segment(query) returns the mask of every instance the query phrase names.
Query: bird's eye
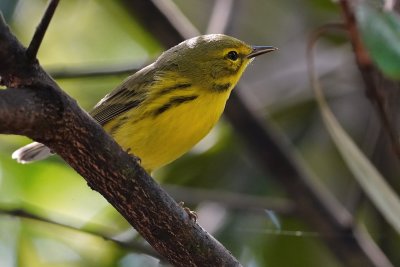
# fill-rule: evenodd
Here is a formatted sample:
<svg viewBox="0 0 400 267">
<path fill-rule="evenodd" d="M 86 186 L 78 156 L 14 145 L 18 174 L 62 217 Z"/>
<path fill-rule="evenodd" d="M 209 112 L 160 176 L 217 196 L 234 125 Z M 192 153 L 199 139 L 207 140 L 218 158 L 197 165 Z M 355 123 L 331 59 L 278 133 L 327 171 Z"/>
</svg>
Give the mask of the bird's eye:
<svg viewBox="0 0 400 267">
<path fill-rule="evenodd" d="M 227 56 L 230 60 L 235 61 L 239 58 L 237 57 L 239 57 L 237 52 L 235 51 L 232 51 L 228 52 Z"/>
</svg>

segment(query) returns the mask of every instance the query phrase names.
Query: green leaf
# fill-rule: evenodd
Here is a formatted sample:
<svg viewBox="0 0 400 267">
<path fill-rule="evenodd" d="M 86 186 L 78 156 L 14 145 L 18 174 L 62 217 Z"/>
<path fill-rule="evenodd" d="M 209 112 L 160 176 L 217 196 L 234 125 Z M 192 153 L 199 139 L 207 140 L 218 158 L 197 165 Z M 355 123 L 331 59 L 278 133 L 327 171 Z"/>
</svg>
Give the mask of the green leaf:
<svg viewBox="0 0 400 267">
<path fill-rule="evenodd" d="M 390 78 L 395 79 L 400 79 L 400 16 L 394 12 L 388 11 L 380 11 L 366 4 L 359 4 L 356 8 L 356 17 L 362 40 L 366 47 L 373 61 L 384 74 Z"/>
<path fill-rule="evenodd" d="M 330 109 L 324 97 L 318 81 L 314 77 L 313 82 L 313 86 L 315 91 L 316 99 L 319 105 L 324 123 L 336 146 L 348 167 L 365 193 L 376 207 L 397 232 L 400 233 L 400 200 L 396 192 L 392 189 L 374 166 L 364 154 L 360 150 L 344 130 L 339 123 Z"/>
</svg>

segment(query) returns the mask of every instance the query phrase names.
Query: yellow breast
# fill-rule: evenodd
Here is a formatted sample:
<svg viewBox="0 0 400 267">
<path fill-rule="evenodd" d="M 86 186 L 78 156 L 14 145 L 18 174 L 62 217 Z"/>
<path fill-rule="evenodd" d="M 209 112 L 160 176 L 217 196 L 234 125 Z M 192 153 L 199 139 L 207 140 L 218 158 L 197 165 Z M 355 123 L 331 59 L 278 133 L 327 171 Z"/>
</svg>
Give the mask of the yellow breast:
<svg viewBox="0 0 400 267">
<path fill-rule="evenodd" d="M 205 136 L 209 132 L 219 119 L 223 111 L 231 90 L 221 93 L 214 93 L 204 90 L 197 90 L 197 88 L 192 88 L 188 94 L 183 96 L 169 96 L 169 103 L 173 103 L 169 106 L 161 103 L 162 99 L 161 97 L 159 103 L 153 99 L 151 105 L 145 105 L 148 110 L 133 109 L 123 115 L 125 121 L 115 130 L 118 120 L 114 120 L 104 126 L 105 130 L 111 133 L 115 139 L 124 149 L 132 151 L 134 155 L 138 156 L 141 160 L 141 165 L 148 171 L 154 170 L 174 160 L 189 150 Z M 199 94 L 189 93 L 191 92 L 202 92 Z"/>
</svg>

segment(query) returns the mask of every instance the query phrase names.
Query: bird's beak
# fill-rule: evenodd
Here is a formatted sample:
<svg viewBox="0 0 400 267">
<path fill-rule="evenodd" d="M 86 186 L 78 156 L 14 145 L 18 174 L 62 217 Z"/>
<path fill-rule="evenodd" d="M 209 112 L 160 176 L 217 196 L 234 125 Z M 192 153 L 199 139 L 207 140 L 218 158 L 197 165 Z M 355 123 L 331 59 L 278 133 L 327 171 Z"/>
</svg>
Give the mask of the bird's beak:
<svg viewBox="0 0 400 267">
<path fill-rule="evenodd" d="M 271 46 L 252 46 L 252 51 L 248 56 L 247 54 L 247 58 L 253 58 L 259 55 L 274 51 L 278 49 L 278 48 Z"/>
</svg>

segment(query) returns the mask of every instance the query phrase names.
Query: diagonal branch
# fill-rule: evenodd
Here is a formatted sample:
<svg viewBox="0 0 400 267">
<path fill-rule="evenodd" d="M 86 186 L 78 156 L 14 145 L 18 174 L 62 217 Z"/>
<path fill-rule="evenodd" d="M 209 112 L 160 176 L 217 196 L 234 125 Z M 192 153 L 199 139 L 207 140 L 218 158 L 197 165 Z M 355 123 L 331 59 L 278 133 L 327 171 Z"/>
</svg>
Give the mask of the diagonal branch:
<svg viewBox="0 0 400 267">
<path fill-rule="evenodd" d="M 26 50 L 12 34 L 0 15 L 0 74 L 3 84 L 16 89 L 6 89 L 0 93 L 0 133 L 15 134 L 22 134 L 46 145 L 53 151 L 58 154 L 85 179 L 90 187 L 103 195 L 150 244 L 159 253 L 175 266 L 240 266 L 239 262 L 219 243 L 192 220 L 184 210 L 139 166 L 136 160 L 123 151 L 113 139 L 85 112 L 77 105 L 76 101 L 66 95 L 46 73 L 36 61 L 32 63 L 26 55 Z"/>
<path fill-rule="evenodd" d="M 314 64 L 314 55 L 313 51 L 316 44 L 319 39 L 327 30 L 338 29 L 342 30 L 344 25 L 330 24 L 331 25 L 326 25 L 318 29 L 314 32 L 309 40 L 307 51 L 307 62 L 310 82 L 316 96 L 317 101 L 320 107 L 322 116 L 327 127 L 334 125 L 337 123 L 335 119 L 332 115 L 328 108 L 326 110 L 327 104 L 325 99 L 323 96 L 322 89 L 316 74 Z M 370 258 L 376 266 L 392 266 L 392 265 L 385 255 L 372 240 L 360 239 L 360 237 L 357 233 L 360 227 L 355 226 L 353 229 L 354 234 Z M 369 182 L 377 184 L 385 190 L 387 191 L 389 202 L 393 197 L 396 202 L 397 196 L 392 196 L 393 192 L 385 183 L 380 181 L 380 178 L 370 180 Z M 333 139 L 340 135 L 344 140 L 346 135 L 334 130 L 335 134 L 331 131 L 330 132 Z M 392 219 L 391 215 L 397 213 L 393 211 L 392 207 L 389 212 L 386 213 L 386 219 L 390 220 Z M 368 190 L 364 188 L 367 194 L 371 197 L 373 203 L 379 206 L 381 201 L 374 201 L 374 196 L 368 194 Z M 349 157 L 353 160 L 357 156 L 358 150 L 356 147 L 353 155 Z M 344 156 L 353 152 L 345 151 L 342 150 L 341 154 Z M 393 204 L 386 204 L 386 206 L 395 207 L 398 202 Z M 337 144 L 339 151 L 340 149 L 339 144 Z M 351 142 L 350 144 L 346 147 L 351 147 Z M 374 172 L 374 170 L 370 170 L 370 172 Z M 359 181 L 362 186 L 363 183 Z M 366 250 L 367 246 L 369 250 Z"/>
<path fill-rule="evenodd" d="M 400 158 L 400 145 L 398 127 L 395 121 L 395 116 L 391 116 L 391 110 L 394 109 L 397 111 L 398 103 L 397 94 L 399 85 L 385 78 L 382 74 L 373 64 L 362 42 L 357 26 L 355 15 L 348 0 L 341 0 L 340 4 L 346 25 L 354 52 L 356 61 L 362 76 L 366 89 L 366 93 L 369 99 L 376 109 L 378 115 L 385 131 L 388 136 L 392 146 L 392 149 L 399 160 Z M 396 97 L 395 106 L 391 105 L 392 97 Z M 387 1 L 388 5 L 392 5 L 391 1 Z"/>
<path fill-rule="evenodd" d="M 217 0 L 215 2 L 211 16 L 209 20 L 209 23 L 207 27 L 206 33 L 224 33 L 229 23 L 231 18 L 235 0 Z"/>
<path fill-rule="evenodd" d="M 161 3 L 164 1 L 164 6 L 170 4 L 171 0 L 153 0 L 147 1 L 133 0 L 135 1 L 127 0 L 120 0 L 122 4 L 126 6 L 127 11 L 129 12 L 136 18 L 148 29 L 160 40 L 165 47 L 171 47 L 175 45 L 179 42 L 198 34 L 196 29 L 194 33 L 188 28 L 187 24 L 174 24 L 169 18 L 172 17 L 182 15 L 174 13 L 175 8 L 170 8 L 167 13 L 158 8 L 156 2 Z M 178 26 L 179 25 L 179 29 L 174 26 Z M 190 25 L 189 28 L 194 29 Z M 151 18 L 150 19 L 149 14 L 151 14 Z"/>
<path fill-rule="evenodd" d="M 323 186 L 311 176 L 300 159 L 295 157 L 291 146 L 276 131 L 264 124 L 250 110 L 234 90 L 227 105 L 225 114 L 239 135 L 244 139 L 247 146 L 262 169 L 267 173 L 274 175 L 287 191 L 297 205 L 296 207 L 299 214 L 304 220 L 311 224 L 314 229 L 323 234 L 328 232 L 339 238 L 334 238 L 323 235 L 325 242 L 345 266 L 376 266 L 370 256 L 370 249 L 375 249 L 373 242 L 365 233 L 353 225 L 352 217 Z M 170 14 L 165 14 L 149 1 L 132 0 L 132 1 L 121 0 L 132 14 L 141 14 L 136 18 L 166 46 L 170 46 L 171 42 L 176 43 L 180 42 L 187 37 L 179 35 L 180 31 L 168 20 Z M 153 27 L 148 22 L 155 20 L 162 25 L 162 35 L 159 28 Z"/>
<path fill-rule="evenodd" d="M 42 109 L 44 105 L 36 101 L 37 94 L 30 89 L 24 88 L 19 88 L 18 90 L 10 89 L 0 90 L 0 133 L 5 134 L 14 134 L 34 136 L 33 129 L 46 123 L 43 119 L 34 112 L 29 111 Z M 45 92 L 44 88 L 41 92 Z"/>
<path fill-rule="evenodd" d="M 50 224 L 62 227 L 79 232 L 89 234 L 111 242 L 112 242 L 122 248 L 138 253 L 142 253 L 164 261 L 162 257 L 149 246 L 138 242 L 124 242 L 112 237 L 110 237 L 99 231 L 83 228 L 77 228 L 69 224 L 64 223 L 51 220 L 51 219 L 32 213 L 23 209 L 17 208 L 8 208 L 0 207 L 0 215 L 5 215 L 17 217 L 36 221 Z"/>
</svg>

